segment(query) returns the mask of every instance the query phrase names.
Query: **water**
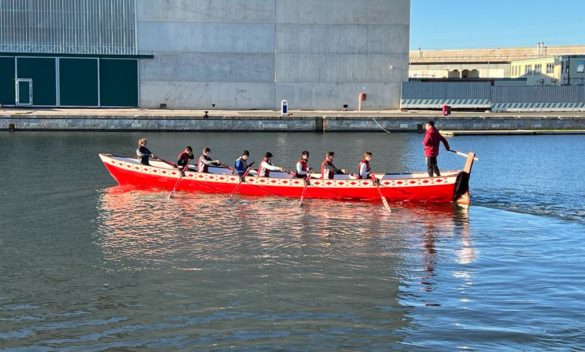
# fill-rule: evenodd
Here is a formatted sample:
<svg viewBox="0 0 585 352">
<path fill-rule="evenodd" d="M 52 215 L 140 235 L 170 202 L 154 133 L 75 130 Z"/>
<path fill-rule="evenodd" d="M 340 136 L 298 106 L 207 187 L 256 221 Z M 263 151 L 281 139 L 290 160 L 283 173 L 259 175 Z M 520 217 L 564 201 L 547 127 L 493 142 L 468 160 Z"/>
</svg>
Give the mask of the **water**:
<svg viewBox="0 0 585 352">
<path fill-rule="evenodd" d="M 169 201 L 168 194 L 117 187 L 97 158 L 97 152 L 133 153 L 139 133 L 27 133 L 0 133 L 1 177 L 0 240 L 0 351 L 218 351 L 230 349 L 240 351 L 366 351 L 493 351 L 581 351 L 585 338 L 583 251 L 585 228 L 585 186 L 582 179 L 585 164 L 578 154 L 585 146 L 583 136 L 459 137 L 450 140 L 453 148 L 463 151 L 474 150 L 481 160 L 475 164 L 471 182 L 473 205 L 467 212 L 447 206 L 410 206 L 394 203 L 391 216 L 378 204 L 306 200 L 304 208 L 297 208 L 297 200 L 270 198 L 241 198 L 233 204 L 226 201 L 227 196 L 179 193 Z M 216 159 L 232 160 L 246 147 L 258 163 L 263 152 L 271 151 L 277 164 L 291 167 L 303 148 L 312 151 L 311 164 L 317 166 L 325 150 L 336 150 L 338 167 L 354 168 L 365 148 L 374 152 L 373 170 L 402 171 L 424 169 L 419 134 L 294 134 L 148 133 L 150 149 L 171 160 L 187 143 L 198 149 L 209 144 Z M 465 159 L 443 152 L 438 163 L 443 170 L 461 168 Z"/>
</svg>

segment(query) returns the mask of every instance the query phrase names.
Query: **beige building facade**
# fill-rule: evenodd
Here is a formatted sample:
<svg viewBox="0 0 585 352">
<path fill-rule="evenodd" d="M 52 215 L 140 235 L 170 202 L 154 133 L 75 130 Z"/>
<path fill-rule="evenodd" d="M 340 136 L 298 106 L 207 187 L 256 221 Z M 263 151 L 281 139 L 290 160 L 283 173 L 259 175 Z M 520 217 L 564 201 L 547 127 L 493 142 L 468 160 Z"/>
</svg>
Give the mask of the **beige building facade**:
<svg viewBox="0 0 585 352">
<path fill-rule="evenodd" d="M 409 79 L 495 79 L 526 78 L 527 84 L 579 84 L 583 79 L 579 68 L 580 56 L 585 55 L 585 46 L 557 46 L 549 47 L 540 42 L 536 47 L 526 48 L 467 49 L 447 50 L 414 50 L 409 52 Z M 531 74 L 525 74 L 524 66 L 532 66 Z M 534 74 L 538 66 L 545 75 Z M 564 61 L 568 66 L 563 66 Z"/>
<path fill-rule="evenodd" d="M 528 85 L 585 85 L 585 55 L 576 55 L 574 56 L 552 56 L 530 59 L 511 61 L 511 78 L 525 78 Z"/>
<path fill-rule="evenodd" d="M 466 63 L 446 62 L 433 64 L 433 63 L 410 65 L 409 74 L 409 78 L 416 79 L 420 78 L 441 79 L 467 79 L 490 78 L 500 78 L 509 77 L 510 73 L 510 64 L 506 62 L 502 62 L 484 63 L 480 62 L 474 63 Z"/>
</svg>

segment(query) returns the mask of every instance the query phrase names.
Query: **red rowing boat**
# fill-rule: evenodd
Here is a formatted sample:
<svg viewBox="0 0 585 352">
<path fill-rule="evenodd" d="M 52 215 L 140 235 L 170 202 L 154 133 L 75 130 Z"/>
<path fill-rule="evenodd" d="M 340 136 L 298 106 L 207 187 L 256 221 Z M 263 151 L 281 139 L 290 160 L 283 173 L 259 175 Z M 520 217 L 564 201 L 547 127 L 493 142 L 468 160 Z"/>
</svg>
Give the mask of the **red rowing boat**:
<svg viewBox="0 0 585 352">
<path fill-rule="evenodd" d="M 230 170 L 223 168 L 210 168 L 210 173 L 201 173 L 187 170 L 182 178 L 179 171 L 167 162 L 154 160 L 148 165 L 142 165 L 137 159 L 100 153 L 100 158 L 114 179 L 121 185 L 131 185 L 143 188 L 171 191 L 176 187 L 176 191 L 219 193 L 232 194 L 236 189 L 238 194 L 254 196 L 276 196 L 280 197 L 333 199 L 346 200 L 380 200 L 380 192 L 388 200 L 394 202 L 406 201 L 442 203 L 454 203 L 464 206 L 469 205 L 469 180 L 475 157 L 475 153 L 468 153 L 464 170 L 446 171 L 439 177 L 430 177 L 425 173 L 375 174 L 379 181 L 379 187 L 371 179 L 354 179 L 346 175 L 336 175 L 335 179 L 320 179 L 320 174 L 313 174 L 308 186 L 305 179 L 293 178 L 285 173 L 272 172 L 270 177 L 245 176 L 243 179 L 236 175 L 232 175 Z"/>
</svg>

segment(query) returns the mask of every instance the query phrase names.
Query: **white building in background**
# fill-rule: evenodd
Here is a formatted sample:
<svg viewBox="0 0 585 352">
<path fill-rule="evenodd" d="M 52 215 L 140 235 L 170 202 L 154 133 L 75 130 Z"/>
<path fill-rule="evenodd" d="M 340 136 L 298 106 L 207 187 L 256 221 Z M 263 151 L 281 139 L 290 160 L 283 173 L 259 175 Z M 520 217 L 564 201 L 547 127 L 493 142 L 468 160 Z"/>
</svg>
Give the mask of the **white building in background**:
<svg viewBox="0 0 585 352">
<path fill-rule="evenodd" d="M 577 70 L 578 63 L 585 54 L 585 46 L 580 45 L 568 46 L 546 46 L 542 41 L 535 47 L 498 48 L 487 49 L 412 50 L 409 55 L 409 78 L 414 79 L 435 79 L 462 80 L 523 78 L 529 85 L 542 84 L 577 84 L 583 81 Z M 561 78 L 561 71 L 566 74 L 566 78 Z M 541 75 L 534 74 L 538 71 L 547 74 Z M 545 65 L 542 69 L 538 69 L 538 65 Z M 565 68 L 561 62 L 568 62 Z M 556 72 L 552 66 L 558 66 Z M 550 65 L 546 73 L 546 65 Z M 533 71 L 528 69 L 534 65 Z M 574 67 L 570 71 L 567 67 Z"/>
<path fill-rule="evenodd" d="M 155 58 L 140 60 L 140 103 L 142 107 L 155 108 L 164 103 L 171 108 L 276 109 L 284 98 L 293 109 L 341 109 L 345 104 L 351 109 L 357 106 L 359 92 L 366 92 L 365 109 L 398 108 L 400 103 L 401 84 L 408 79 L 408 63 L 410 0 L 141 0 L 137 2 L 138 52 Z"/>
<path fill-rule="evenodd" d="M 563 56 L 551 56 L 511 61 L 511 78 L 525 78 L 528 85 L 585 85 L 585 55 L 567 55 Z"/>
</svg>

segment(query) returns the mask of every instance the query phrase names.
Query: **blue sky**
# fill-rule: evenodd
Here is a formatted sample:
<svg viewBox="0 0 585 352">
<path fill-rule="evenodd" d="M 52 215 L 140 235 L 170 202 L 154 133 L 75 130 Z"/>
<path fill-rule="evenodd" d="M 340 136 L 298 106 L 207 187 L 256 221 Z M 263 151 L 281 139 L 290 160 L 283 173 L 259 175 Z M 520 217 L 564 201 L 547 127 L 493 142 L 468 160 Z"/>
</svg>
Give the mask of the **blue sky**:
<svg viewBox="0 0 585 352">
<path fill-rule="evenodd" d="M 410 43 L 411 49 L 442 49 L 477 48 L 532 47 L 542 40 L 547 46 L 560 45 L 585 44 L 585 0 L 418 0 L 411 0 L 411 34 Z"/>
</svg>

